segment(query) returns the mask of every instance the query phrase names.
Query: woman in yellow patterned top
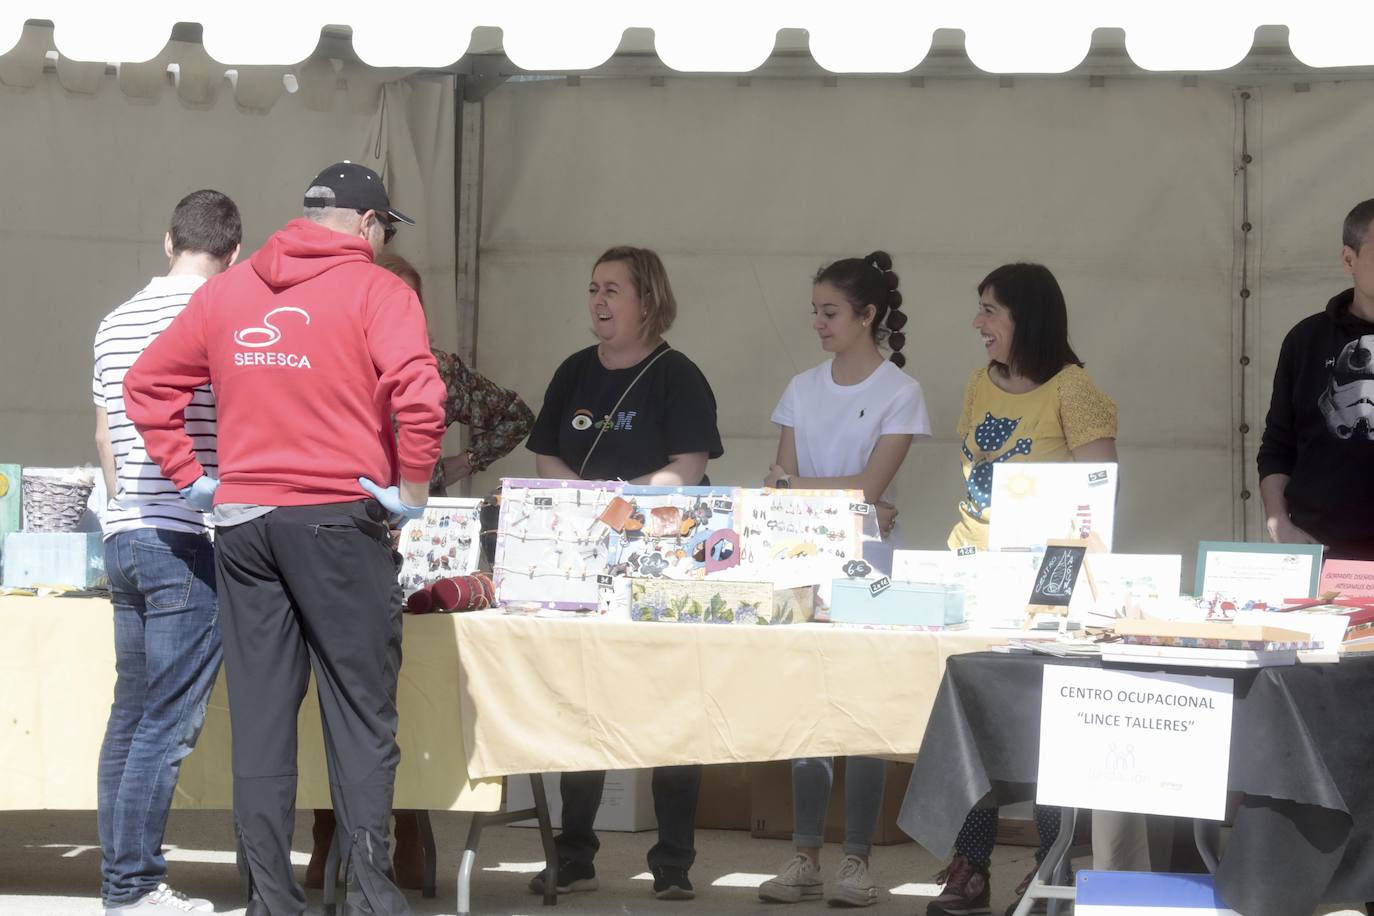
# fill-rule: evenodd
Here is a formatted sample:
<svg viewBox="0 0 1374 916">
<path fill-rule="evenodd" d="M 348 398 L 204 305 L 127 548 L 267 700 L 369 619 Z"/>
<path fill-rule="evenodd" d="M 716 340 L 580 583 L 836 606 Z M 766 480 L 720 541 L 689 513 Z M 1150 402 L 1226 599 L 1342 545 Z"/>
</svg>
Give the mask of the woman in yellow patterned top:
<svg viewBox="0 0 1374 916">
<path fill-rule="evenodd" d="M 1070 461 L 1116 462 L 1116 404 L 1092 382 L 1068 341 L 1066 301 L 1050 270 L 1039 264 L 1017 263 L 998 267 L 979 284 L 978 311 L 972 326 L 980 333 L 990 361 L 987 367 L 975 370 L 968 384 L 957 431 L 961 439 L 966 492 L 958 507 L 959 519 L 947 539 L 951 549 L 969 545 L 987 548 L 993 467 L 1007 461 L 1065 462 Z"/>
<path fill-rule="evenodd" d="M 987 548 L 993 467 L 1007 461 L 1065 462 L 1070 461 L 1116 462 L 1117 406 L 1090 379 L 1068 341 L 1067 314 L 1064 296 L 1053 274 L 1040 264 L 1014 263 L 997 268 L 978 285 L 978 310 L 972 325 L 980 334 L 989 357 L 989 365 L 974 372 L 968 384 L 958 428 L 961 439 L 966 492 L 959 504 L 959 520 L 949 535 L 948 546 Z M 998 824 L 998 808 L 989 806 L 971 811 L 956 841 L 953 860 L 936 879 L 944 885 L 941 894 L 929 902 L 926 916 L 967 916 L 990 913 L 989 867 Z M 1035 819 L 1042 843 L 1035 856 L 1037 867 L 1060 830 L 1059 809 L 1035 805 Z M 1033 868 L 1015 892 L 1018 901 L 1028 887 Z M 1045 900 L 1036 900 L 1030 912 L 1045 913 Z"/>
</svg>

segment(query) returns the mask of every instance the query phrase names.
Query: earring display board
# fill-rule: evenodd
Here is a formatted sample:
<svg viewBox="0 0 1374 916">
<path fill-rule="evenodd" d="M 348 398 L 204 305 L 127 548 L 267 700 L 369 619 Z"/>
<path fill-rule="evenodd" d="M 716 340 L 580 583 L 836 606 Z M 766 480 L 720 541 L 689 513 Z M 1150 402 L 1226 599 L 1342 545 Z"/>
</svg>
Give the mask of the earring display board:
<svg viewBox="0 0 1374 916">
<path fill-rule="evenodd" d="M 1042 548 L 1051 540 L 1089 540 L 1095 538 L 1106 551 L 1111 550 L 1117 488 L 1117 465 L 1113 463 L 1045 463 L 1013 462 L 996 465 L 993 470 L 992 509 L 989 531 L 989 549 L 994 550 L 1032 550 Z"/>
<path fill-rule="evenodd" d="M 399 576 L 402 587 L 407 596 L 443 578 L 469 574 L 477 569 L 480 562 L 481 500 L 461 498 L 430 498 L 421 518 L 408 521 L 401 527 L 397 550 L 402 554 L 402 564 Z"/>
<path fill-rule="evenodd" d="M 723 574 L 730 578 L 773 582 L 776 588 L 818 584 L 828 605 L 828 588 L 834 580 L 848 577 L 844 567 L 853 559 L 862 559 L 861 537 L 865 519 L 872 510 L 860 491 L 767 489 L 740 490 L 738 520 L 741 545 L 741 563 Z"/>
<path fill-rule="evenodd" d="M 737 489 L 724 487 L 660 487 L 625 485 L 608 508 L 603 519 L 612 532 L 609 543 L 609 574 L 636 577 L 659 577 L 675 579 L 702 578 L 737 566 L 740 561 L 740 539 L 734 525 Z"/>
<path fill-rule="evenodd" d="M 511 478 L 503 480 L 500 518 L 493 578 L 499 603 L 506 605 L 525 603 L 558 610 L 597 608 L 601 600 L 597 577 L 605 574 L 608 562 L 611 529 L 603 519 L 621 489 L 614 483 Z"/>
</svg>

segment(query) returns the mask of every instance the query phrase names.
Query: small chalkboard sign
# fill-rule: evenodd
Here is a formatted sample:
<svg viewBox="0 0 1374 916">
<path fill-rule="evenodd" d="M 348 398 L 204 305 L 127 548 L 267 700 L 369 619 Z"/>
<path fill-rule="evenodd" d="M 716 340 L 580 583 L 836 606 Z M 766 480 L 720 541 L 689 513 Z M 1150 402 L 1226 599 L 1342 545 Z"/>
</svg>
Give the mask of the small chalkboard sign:
<svg viewBox="0 0 1374 916">
<path fill-rule="evenodd" d="M 1089 546 L 1088 542 L 1083 540 L 1051 540 L 1047 544 L 1028 602 L 1026 624 L 1030 624 L 1035 614 L 1042 613 L 1058 614 L 1066 618 L 1080 574 L 1085 566 L 1085 556 Z"/>
</svg>

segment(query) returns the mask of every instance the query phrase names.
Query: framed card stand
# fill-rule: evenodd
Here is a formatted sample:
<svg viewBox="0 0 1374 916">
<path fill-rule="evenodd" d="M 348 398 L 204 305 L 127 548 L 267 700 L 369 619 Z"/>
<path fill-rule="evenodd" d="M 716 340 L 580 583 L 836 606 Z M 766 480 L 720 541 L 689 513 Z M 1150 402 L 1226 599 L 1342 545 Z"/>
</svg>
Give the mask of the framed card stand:
<svg viewBox="0 0 1374 916">
<path fill-rule="evenodd" d="M 1050 540 L 1047 545 L 1027 603 L 1025 624 L 1028 628 L 1036 614 L 1055 614 L 1061 616 L 1061 629 L 1066 622 L 1080 575 L 1085 569 L 1085 561 L 1089 546 L 1088 540 Z M 1089 586 L 1095 592 L 1090 573 L 1087 575 Z"/>
<path fill-rule="evenodd" d="M 617 483 L 510 478 L 503 479 L 500 518 L 493 575 L 499 604 L 526 604 L 558 610 L 597 608 L 601 600 L 597 577 L 606 574 L 611 530 L 601 518 L 622 488 Z"/>
<path fill-rule="evenodd" d="M 446 498 L 430 498 L 420 519 L 408 521 L 401 527 L 397 548 L 403 559 L 399 577 L 404 592 L 407 596 L 442 578 L 469 574 L 478 569 L 480 560 L 481 508 L 482 499 Z"/>
<path fill-rule="evenodd" d="M 1199 544 L 1195 586 L 1197 596 L 1212 605 L 1210 615 L 1227 617 L 1237 610 L 1279 609 L 1290 598 L 1315 597 L 1319 590 L 1323 547 L 1316 544 L 1286 544 L 1204 541 Z"/>
</svg>

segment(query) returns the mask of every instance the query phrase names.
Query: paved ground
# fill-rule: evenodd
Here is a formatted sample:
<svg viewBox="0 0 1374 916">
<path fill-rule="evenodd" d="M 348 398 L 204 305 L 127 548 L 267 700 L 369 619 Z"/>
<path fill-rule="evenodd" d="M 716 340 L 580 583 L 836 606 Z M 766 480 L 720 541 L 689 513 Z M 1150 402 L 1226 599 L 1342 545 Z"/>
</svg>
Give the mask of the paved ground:
<svg viewBox="0 0 1374 916">
<path fill-rule="evenodd" d="M 790 858 L 790 845 L 782 841 L 752 839 L 742 831 L 699 831 L 699 858 L 691 874 L 699 894 L 694 902 L 659 902 L 652 897 L 643 857 L 653 834 L 603 833 L 598 871 L 602 886 L 599 891 L 562 897 L 556 909 L 547 911 L 525 888 L 530 874 L 540 868 L 538 834 L 526 828 L 500 827 L 485 831 L 473 891 L 474 914 L 664 914 L 698 912 L 744 914 L 823 913 L 826 906 L 813 902 L 792 908 L 758 902 L 755 887 Z M 101 912 L 98 897 L 99 856 L 92 812 L 0 812 L 0 915 L 14 916 L 95 916 Z M 184 891 L 213 900 L 219 913 L 243 914 L 243 902 L 232 850 L 230 819 L 227 812 L 173 812 L 167 836 L 172 883 Z M 874 876 L 886 891 L 880 904 L 866 911 L 875 914 L 924 914 L 926 898 L 938 890 L 928 883 L 941 865 L 919 847 L 909 844 L 876 849 L 873 859 Z M 439 896 L 431 901 L 411 896 L 417 916 L 456 913 L 456 869 L 468 822 L 466 814 L 434 815 L 440 869 Z M 999 846 L 993 868 L 994 912 L 1000 914 L 1011 902 L 1011 892 L 1031 863 L 1031 849 Z M 295 840 L 296 861 L 303 872 L 309 849 L 308 818 L 303 818 Z M 837 847 L 827 847 L 822 867 L 827 877 L 838 864 Z M 1333 908 L 1321 912 L 1353 916 L 1362 910 Z M 319 892 L 310 892 L 313 913 L 320 913 Z"/>
</svg>

